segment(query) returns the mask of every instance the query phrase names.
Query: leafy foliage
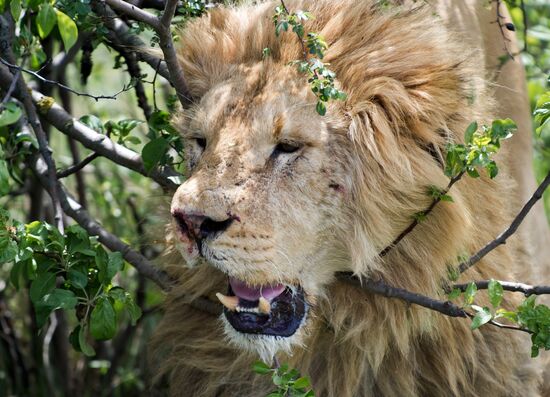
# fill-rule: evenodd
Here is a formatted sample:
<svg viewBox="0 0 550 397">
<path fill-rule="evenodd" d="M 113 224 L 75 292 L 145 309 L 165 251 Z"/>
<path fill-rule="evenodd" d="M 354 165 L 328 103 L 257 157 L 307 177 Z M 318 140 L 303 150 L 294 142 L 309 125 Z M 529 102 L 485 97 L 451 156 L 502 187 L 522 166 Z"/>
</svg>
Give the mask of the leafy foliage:
<svg viewBox="0 0 550 397">
<path fill-rule="evenodd" d="M 98 340 L 110 339 L 116 334 L 118 313 L 122 310 L 126 311 L 134 324 L 141 315 L 141 311 L 134 302 L 130 294 L 123 289 L 112 285 L 113 279 L 123 267 L 124 262 L 119 252 L 107 252 L 95 237 L 91 237 L 79 225 L 71 225 L 62 235 L 55 227 L 43 222 L 35 221 L 25 225 L 11 220 L 3 209 L 0 213 L 0 242 L 2 250 L 0 265 L 12 262 L 10 277 L 12 284 L 18 289 L 25 285 L 30 285 L 29 294 L 35 309 L 37 326 L 42 327 L 52 312 L 59 309 L 74 311 L 79 322 L 72 335 L 79 335 L 71 339 L 74 348 L 87 354 L 93 354 L 93 350 L 86 339 L 88 334 Z"/>
<path fill-rule="evenodd" d="M 493 121 L 491 127 L 484 125 L 479 129 L 476 122 L 472 122 L 468 127 L 465 133 L 465 144 L 449 144 L 447 147 L 445 174 L 450 177 L 454 177 L 466 171 L 472 177 L 476 178 L 480 176 L 478 169 L 485 169 L 490 177 L 493 178 L 498 174 L 498 168 L 495 161 L 490 157 L 497 152 L 500 147 L 501 140 L 509 139 L 517 128 L 516 124 L 511 119 L 499 119 Z"/>
<path fill-rule="evenodd" d="M 464 308 L 473 310 L 475 314 L 472 317 L 471 329 L 474 330 L 488 323 L 497 320 L 505 320 L 510 323 L 516 325 L 521 329 L 531 334 L 532 347 L 531 352 L 532 357 L 538 356 L 540 349 L 550 350 L 550 308 L 543 304 L 536 304 L 536 296 L 532 295 L 528 297 L 514 310 L 501 307 L 504 300 L 504 289 L 501 283 L 495 280 L 490 280 L 487 287 L 487 296 L 491 307 L 485 306 L 477 306 L 474 302 L 479 292 L 475 283 L 470 283 L 463 293 L 460 289 L 454 289 L 448 294 L 448 298 L 452 300 L 462 297 Z"/>
<path fill-rule="evenodd" d="M 275 31 L 277 36 L 286 31 L 290 28 L 296 35 L 303 49 L 303 59 L 291 62 L 296 65 L 299 71 L 306 74 L 312 91 L 317 96 L 317 101 L 316 110 L 318 114 L 325 115 L 327 110 L 326 107 L 329 100 L 344 100 L 348 97 L 344 92 L 335 87 L 336 74 L 328 68 L 330 64 L 322 62 L 325 52 L 329 47 L 322 36 L 314 32 L 305 33 L 305 28 L 302 22 L 313 19 L 313 15 L 309 12 L 300 10 L 296 12 L 290 13 L 283 3 L 275 8 L 275 13 L 273 17 L 273 21 L 275 25 Z M 264 49 L 264 56 L 269 53 L 269 49 Z"/>
<path fill-rule="evenodd" d="M 258 360 L 253 366 L 254 372 L 261 375 L 270 375 L 273 383 L 276 387 L 276 389 L 266 396 L 269 397 L 312 397 L 315 395 L 311 387 L 309 379 L 306 377 L 302 377 L 297 369 L 289 368 L 288 364 L 283 364 L 277 368 L 273 368 L 266 364 Z"/>
</svg>

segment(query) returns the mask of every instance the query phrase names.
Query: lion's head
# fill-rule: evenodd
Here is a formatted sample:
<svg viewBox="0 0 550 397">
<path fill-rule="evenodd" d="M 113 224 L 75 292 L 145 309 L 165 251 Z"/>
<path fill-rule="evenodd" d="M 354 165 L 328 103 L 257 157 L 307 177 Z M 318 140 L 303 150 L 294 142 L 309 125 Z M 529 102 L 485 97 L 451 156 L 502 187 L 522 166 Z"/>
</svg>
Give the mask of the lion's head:
<svg viewBox="0 0 550 397">
<path fill-rule="evenodd" d="M 466 61 L 467 55 L 456 50 L 445 31 L 436 23 L 426 21 L 434 18 L 429 10 L 386 10 L 375 1 L 349 0 L 344 1 L 288 2 L 292 10 L 307 9 L 315 15 L 315 20 L 306 22 L 306 29 L 322 34 L 330 46 L 324 60 L 335 71 L 341 88 L 349 99 L 330 103 L 326 117 L 315 112 L 316 99 L 305 76 L 288 63 L 302 57 L 297 37 L 290 32 L 276 37 L 272 21 L 274 4 L 255 5 L 246 10 L 219 9 L 190 24 L 182 35 L 180 58 L 195 103 L 177 116 L 174 122 L 187 141 L 188 178 L 174 194 L 171 209 L 178 248 L 188 265 L 208 266 L 227 275 L 228 287 L 218 295 L 225 307 L 222 318 L 228 336 L 242 347 L 259 350 L 265 356 L 303 341 L 312 308 L 320 297 L 326 297 L 326 287 L 340 271 L 383 274 L 401 284 L 424 282 L 421 288 L 435 288 L 447 260 L 464 245 L 466 230 L 472 225 L 459 191 L 454 196 L 455 205 L 438 208 L 446 215 L 424 227 L 422 240 L 412 237 L 403 242 L 404 250 L 425 254 L 433 242 L 429 238 L 444 229 L 450 233 L 441 250 L 431 256 L 440 266 L 426 270 L 412 266 L 395 268 L 395 263 L 381 261 L 378 255 L 410 222 L 411 215 L 425 207 L 430 200 L 425 191 L 429 185 L 445 185 L 441 155 L 445 143 L 459 138 L 468 123 L 483 111 L 477 100 L 482 90 Z M 270 48 L 270 56 L 265 56 L 264 48 Z"/>
</svg>

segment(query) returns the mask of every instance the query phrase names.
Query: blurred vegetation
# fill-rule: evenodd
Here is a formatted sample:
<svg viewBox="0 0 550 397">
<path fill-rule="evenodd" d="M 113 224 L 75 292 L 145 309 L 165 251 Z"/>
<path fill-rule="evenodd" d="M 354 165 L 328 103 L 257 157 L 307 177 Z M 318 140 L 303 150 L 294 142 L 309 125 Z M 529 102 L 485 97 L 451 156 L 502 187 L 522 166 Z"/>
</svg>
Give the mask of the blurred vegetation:
<svg viewBox="0 0 550 397">
<path fill-rule="evenodd" d="M 522 51 L 521 58 L 526 68 L 527 74 L 527 83 L 531 109 L 534 110 L 538 100 L 550 87 L 549 77 L 550 73 L 550 2 L 546 0 L 534 0 L 526 1 L 526 15 L 527 27 L 524 22 L 524 17 L 520 0 L 512 0 L 507 2 L 510 8 L 511 13 L 521 45 L 527 51 Z M 550 124 L 548 124 L 539 132 L 534 141 L 535 154 L 534 159 L 534 167 L 537 179 L 542 180 L 550 168 Z M 550 215 L 550 192 L 544 193 L 545 212 Z"/>
</svg>

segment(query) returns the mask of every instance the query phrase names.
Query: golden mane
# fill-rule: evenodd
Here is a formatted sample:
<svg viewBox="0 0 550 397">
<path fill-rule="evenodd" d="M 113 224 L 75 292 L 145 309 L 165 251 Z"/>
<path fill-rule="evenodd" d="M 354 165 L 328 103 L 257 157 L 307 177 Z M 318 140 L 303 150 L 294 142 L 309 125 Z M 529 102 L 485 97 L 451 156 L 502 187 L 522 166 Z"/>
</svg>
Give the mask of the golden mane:
<svg viewBox="0 0 550 397">
<path fill-rule="evenodd" d="M 460 254 L 473 252 L 505 227 L 516 203 L 514 187 L 506 169 L 507 153 L 499 155 L 503 169 L 497 180 L 467 178 L 452 188 L 453 203 L 440 203 L 431 215 L 382 259 L 378 255 L 410 222 L 411 216 L 428 206 L 427 186 L 448 184 L 442 170 L 444 146 L 450 142 L 461 142 L 467 125 L 474 120 L 484 124 L 493 118 L 493 93 L 486 87 L 486 70 L 478 65 L 481 54 L 464 45 L 458 32 L 452 33 L 428 5 L 387 8 L 372 0 L 313 1 L 286 1 L 290 10 L 308 9 L 316 18 L 305 24 L 307 30 L 321 33 L 329 45 L 324 61 L 335 71 L 339 85 L 348 95 L 348 100 L 330 102 L 326 118 L 330 132 L 340 137 L 328 161 L 340 162 L 348 172 L 349 204 L 332 231 L 342 242 L 334 260 L 348 263 L 349 270 L 368 277 L 380 277 L 392 285 L 435 297 L 442 297 L 441 282 Z M 487 327 L 472 333 L 467 320 L 449 318 L 431 311 L 372 294 L 334 280 L 313 306 L 304 347 L 283 358 L 311 377 L 318 396 L 517 396 L 536 395 L 541 373 L 530 360 L 526 337 Z M 262 396 L 270 390 L 269 384 L 251 373 L 252 354 L 240 351 L 227 344 L 217 318 L 187 305 L 195 296 L 209 296 L 224 288 L 225 274 L 206 265 L 184 270 L 178 258 L 165 261 L 181 280 L 166 302 L 166 314 L 153 343 L 161 364 L 157 376 L 168 376 L 172 396 Z M 285 33 L 276 38 L 272 17 L 275 2 L 243 7 L 214 9 L 205 16 L 189 23 L 181 32 L 180 57 L 191 95 L 199 101 L 205 94 L 237 73 L 261 69 L 252 91 L 260 92 L 268 85 L 286 86 L 287 81 L 277 81 L 283 73 L 298 75 L 289 62 L 301 58 L 301 48 L 294 34 Z M 464 279 L 515 279 L 514 263 L 528 263 L 523 242 L 518 239 L 493 253 L 464 275 Z M 270 55 L 265 57 L 262 49 L 270 48 Z"/>
</svg>

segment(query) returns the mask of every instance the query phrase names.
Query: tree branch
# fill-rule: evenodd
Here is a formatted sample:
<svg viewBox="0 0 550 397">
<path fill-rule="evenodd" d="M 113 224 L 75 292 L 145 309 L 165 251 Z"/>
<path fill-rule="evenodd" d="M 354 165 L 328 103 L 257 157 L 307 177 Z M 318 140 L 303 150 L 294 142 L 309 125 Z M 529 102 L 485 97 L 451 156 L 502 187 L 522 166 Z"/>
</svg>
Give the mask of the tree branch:
<svg viewBox="0 0 550 397">
<path fill-rule="evenodd" d="M 133 19 L 147 24 L 153 28 L 153 29 L 158 30 L 159 26 L 159 18 L 152 14 L 132 4 L 122 0 L 104 0 L 104 2 L 114 9 L 124 13 Z"/>
<path fill-rule="evenodd" d="M 133 5 L 120 0 L 104 0 L 106 4 L 116 9 L 137 20 L 145 23 L 152 27 L 158 35 L 160 46 L 163 52 L 169 76 L 169 80 L 176 91 L 180 103 L 185 107 L 191 102 L 189 91 L 185 81 L 184 74 L 178 59 L 172 38 L 171 25 L 178 4 L 178 0 L 167 0 L 162 15 L 158 18 L 147 12 Z"/>
<path fill-rule="evenodd" d="M 47 166 L 48 183 L 46 186 L 52 202 L 56 227 L 63 233 L 64 228 L 61 208 L 55 187 L 57 182 L 55 162 L 52 156 L 52 152 L 48 142 L 47 136 L 43 129 L 39 118 L 23 76 L 15 71 L 16 76 L 12 75 L 12 71 L 1 65 L 0 72 L 2 76 L 0 83 L 7 92 L 13 83 L 13 80 L 17 80 L 15 92 L 22 103 L 27 116 L 28 121 L 34 132 L 38 142 L 40 152 Z M 11 49 L 13 26 L 11 19 L 0 16 L 0 22 L 5 25 L 1 39 L 3 43 L 7 44 L 7 47 L 1 49 L 0 56 L 6 58 L 14 65 L 15 59 Z"/>
<path fill-rule="evenodd" d="M 140 60 L 148 64 L 154 69 L 158 69 L 159 74 L 169 81 L 170 77 L 166 64 L 162 59 L 155 56 L 150 53 L 150 49 L 137 35 L 132 33 L 129 28 L 118 16 L 114 11 L 103 2 L 93 1 L 92 5 L 94 12 L 102 17 L 105 24 L 110 31 L 108 37 L 110 41 L 109 45 L 113 47 L 116 51 L 122 46 L 129 50 L 133 51 Z"/>
<path fill-rule="evenodd" d="M 550 294 L 550 286 L 534 286 L 522 283 L 502 281 L 498 281 L 502 286 L 504 290 L 512 292 L 522 292 L 525 296 L 536 295 Z M 490 280 L 484 280 L 482 281 L 475 281 L 473 282 L 479 290 L 488 289 L 489 284 Z M 457 284 L 453 285 L 453 289 L 454 288 L 460 289 L 461 291 L 465 291 L 471 283 L 464 283 L 462 284 Z"/>
<path fill-rule="evenodd" d="M 337 273 L 338 279 L 352 285 L 372 293 L 384 296 L 388 298 L 396 298 L 408 303 L 418 305 L 441 313 L 453 317 L 466 317 L 467 315 L 465 311 L 455 304 L 449 301 L 442 301 L 403 289 L 391 286 L 380 280 L 364 279 L 360 279 L 356 276 L 352 277 L 345 273 Z"/>
<path fill-rule="evenodd" d="M 458 271 L 462 273 L 470 268 L 490 252 L 499 246 L 505 244 L 508 238 L 514 234 L 532 208 L 542 197 L 544 192 L 550 184 L 550 171 L 533 194 L 514 219 L 508 228 L 504 231 L 495 239 L 487 244 L 480 250 L 466 261 L 462 263 L 458 266 Z"/>
<path fill-rule="evenodd" d="M 125 147 L 114 142 L 106 136 L 98 133 L 75 119 L 56 103 L 52 103 L 53 99 L 45 96 L 35 91 L 32 92 L 33 99 L 43 114 L 46 120 L 54 126 L 61 132 L 80 142 L 86 147 L 104 157 L 108 158 L 118 164 L 151 178 L 164 188 L 174 190 L 180 185 L 171 179 L 180 175 L 168 167 L 154 169 L 150 172 L 147 172 L 139 154 Z"/>
</svg>

